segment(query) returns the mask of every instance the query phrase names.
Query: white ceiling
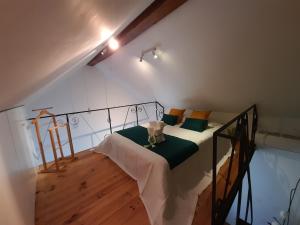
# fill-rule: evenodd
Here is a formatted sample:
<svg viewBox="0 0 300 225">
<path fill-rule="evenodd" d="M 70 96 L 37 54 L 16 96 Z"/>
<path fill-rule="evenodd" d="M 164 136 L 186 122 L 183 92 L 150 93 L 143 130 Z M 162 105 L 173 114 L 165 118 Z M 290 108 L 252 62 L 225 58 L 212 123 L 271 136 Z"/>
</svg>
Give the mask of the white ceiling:
<svg viewBox="0 0 300 225">
<path fill-rule="evenodd" d="M 124 48 L 120 49 L 116 54 L 98 65 L 103 71 L 128 83 L 145 95 L 154 96 L 165 105 L 209 109 L 224 112 L 238 112 L 253 103 L 257 103 L 262 114 L 270 116 L 291 117 L 300 117 L 300 1 L 288 0 L 260 0 L 244 1 L 236 0 L 220 1 L 190 0 L 174 12 L 144 33 Z M 157 45 L 160 51 L 160 60 L 154 60 L 148 54 L 144 62 L 140 63 L 139 58 L 141 50 Z"/>
<path fill-rule="evenodd" d="M 13 106 L 30 94 L 46 84 L 55 78 L 88 54 L 94 54 L 93 50 L 107 39 L 107 34 L 117 32 L 145 9 L 153 0 L 44 0 L 42 1 L 38 0 L 0 0 L 0 7 L 0 105 L 0 109 Z"/>
</svg>

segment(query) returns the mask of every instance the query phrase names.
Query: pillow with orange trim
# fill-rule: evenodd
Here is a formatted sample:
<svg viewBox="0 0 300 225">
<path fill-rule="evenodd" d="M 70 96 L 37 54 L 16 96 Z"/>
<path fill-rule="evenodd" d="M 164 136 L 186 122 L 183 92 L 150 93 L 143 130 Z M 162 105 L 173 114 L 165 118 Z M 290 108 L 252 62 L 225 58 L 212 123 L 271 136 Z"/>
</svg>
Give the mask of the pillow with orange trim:
<svg viewBox="0 0 300 225">
<path fill-rule="evenodd" d="M 177 123 L 181 123 L 182 121 L 185 110 L 185 109 L 170 108 L 172 109 L 170 110 L 169 114 L 174 116 L 178 116 L 178 118 Z"/>
<path fill-rule="evenodd" d="M 208 120 L 209 116 L 211 112 L 212 111 L 193 111 L 190 117 L 191 118 L 197 119 Z"/>
</svg>

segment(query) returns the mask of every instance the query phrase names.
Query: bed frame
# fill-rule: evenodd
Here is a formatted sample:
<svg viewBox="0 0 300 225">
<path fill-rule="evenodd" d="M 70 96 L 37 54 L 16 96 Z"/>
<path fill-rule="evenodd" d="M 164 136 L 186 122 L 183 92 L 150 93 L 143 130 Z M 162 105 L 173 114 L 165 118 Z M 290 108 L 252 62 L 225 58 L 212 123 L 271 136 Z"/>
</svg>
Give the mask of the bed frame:
<svg viewBox="0 0 300 225">
<path fill-rule="evenodd" d="M 258 117 L 256 104 L 250 107 L 213 133 L 213 172 L 212 195 L 212 206 L 211 225 L 221 225 L 225 224 L 225 221 L 237 194 L 238 193 L 236 219 L 236 225 L 248 224 L 252 224 L 253 220 L 252 192 L 250 170 L 249 165 L 256 148 L 255 141 L 255 136 L 257 129 Z M 219 179 L 217 168 L 218 144 L 218 140 L 221 138 L 229 139 L 232 144 L 232 150 L 227 162 L 226 172 L 223 177 L 223 182 Z M 245 215 L 242 220 L 241 211 L 241 206 L 243 182 L 245 175 L 247 176 L 248 189 Z M 249 210 L 251 218 L 249 218 Z"/>
</svg>

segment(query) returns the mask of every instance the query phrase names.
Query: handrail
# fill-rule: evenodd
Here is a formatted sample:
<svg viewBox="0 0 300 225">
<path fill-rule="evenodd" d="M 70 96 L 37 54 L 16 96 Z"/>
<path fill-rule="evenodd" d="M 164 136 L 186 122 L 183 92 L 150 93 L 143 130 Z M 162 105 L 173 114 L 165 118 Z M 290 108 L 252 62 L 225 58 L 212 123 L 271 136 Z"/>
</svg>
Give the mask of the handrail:
<svg viewBox="0 0 300 225">
<path fill-rule="evenodd" d="M 158 121 L 160 113 L 164 113 L 164 106 L 162 105 L 157 101 L 151 101 L 149 102 L 145 102 L 132 104 L 117 106 L 102 108 L 85 110 L 83 111 L 72 112 L 42 116 L 38 118 L 40 119 L 44 119 L 52 117 L 59 117 L 63 116 L 66 118 L 66 122 L 70 125 L 70 116 L 73 115 L 93 112 L 102 111 L 107 111 L 107 121 L 109 125 L 109 129 L 110 133 L 112 133 L 114 128 L 115 128 L 112 124 L 111 114 L 111 110 L 115 109 L 124 108 L 128 107 L 128 111 L 131 107 L 134 107 L 131 112 L 135 112 L 136 116 L 136 122 L 137 126 L 139 122 L 139 117 L 138 113 L 141 109 L 142 106 L 146 114 L 147 114 L 145 107 L 145 105 L 150 104 L 155 104 L 155 110 L 156 118 Z M 30 118 L 26 120 L 35 121 L 36 118 Z M 126 122 L 127 117 L 123 125 L 123 129 L 124 129 Z M 158 110 L 158 106 L 162 108 Z M 72 137 L 72 133 L 71 131 L 71 135 Z"/>
<path fill-rule="evenodd" d="M 114 109 L 128 107 L 143 105 L 156 103 L 157 104 L 164 109 L 164 108 L 160 103 L 156 101 L 151 101 L 153 102 L 147 102 L 132 104 L 118 106 L 108 107 L 104 108 L 92 109 L 81 111 L 65 113 L 57 114 L 54 116 L 58 117 L 62 116 L 78 114 L 85 113 L 93 112 L 97 111 L 101 111 Z M 46 117 L 42 117 L 39 119 L 47 118 L 51 117 L 49 116 L 44 116 Z M 26 120 L 32 120 L 36 118 L 34 118 L 30 118 Z"/>
<path fill-rule="evenodd" d="M 248 108 L 235 117 L 220 128 L 214 132 L 217 134 L 219 134 L 235 122 L 239 119 L 245 114 L 251 110 L 257 107 L 256 106 L 254 103 L 253 105 L 252 105 Z"/>
<path fill-rule="evenodd" d="M 141 122 L 145 120 L 144 118 L 139 118 L 138 114 L 144 110 L 149 120 L 149 117 L 146 111 L 145 105 L 150 104 L 154 104 L 155 108 L 156 119 L 158 120 L 163 112 L 164 112 L 164 108 L 159 102 L 155 101 L 149 101 L 151 102 L 146 102 L 131 104 L 118 106 L 108 107 L 104 108 L 92 109 L 81 111 L 65 113 L 49 115 L 39 117 L 39 119 L 44 119 L 52 117 L 65 117 L 66 121 L 67 127 L 69 127 L 69 139 L 73 142 L 72 131 L 71 127 L 67 125 L 70 124 L 70 120 L 71 118 L 70 116 L 78 114 L 79 116 L 83 116 L 80 114 L 87 113 L 101 111 L 106 111 L 107 122 L 110 126 L 105 131 L 109 130 L 111 134 L 113 133 L 113 129 L 120 126 L 113 126 L 113 121 L 111 117 L 111 110 L 122 108 L 128 108 L 127 112 L 131 107 L 131 112 L 135 113 L 136 118 L 135 122 L 134 120 L 129 124 L 133 123 L 137 125 Z M 58 129 L 59 123 L 58 126 L 54 124 L 54 126 L 50 130 L 54 129 L 54 130 Z M 127 115 L 125 121 L 123 125 L 123 129 L 124 129 L 126 124 L 130 123 L 126 123 Z M 36 118 L 30 118 L 27 120 L 35 121 Z M 91 134 L 95 134 L 97 138 L 97 136 L 96 132 L 95 132 Z M 92 127 L 86 122 L 90 128 Z M 46 138 L 47 133 L 46 131 L 45 136 Z M 80 137 L 81 136 L 76 136 L 76 138 Z M 49 130 L 49 124 L 47 129 Z M 43 144 L 44 140 L 41 144 L 42 146 Z M 106 135 L 105 133 L 104 138 Z M 100 140 L 99 137 L 98 140 Z M 85 120 L 83 117 L 82 118 Z"/>
<path fill-rule="evenodd" d="M 211 225 L 223 225 L 237 194 L 238 196 L 236 224 L 240 224 L 240 221 L 248 221 L 248 212 L 250 206 L 251 220 L 251 225 L 253 221 L 252 192 L 249 164 L 255 151 L 255 134 L 257 129 L 258 117 L 256 105 L 253 105 L 235 117 L 216 131 L 213 133 L 213 171 L 212 208 Z M 226 178 L 223 198 L 217 198 L 217 170 L 218 138 L 223 138 L 231 140 L 232 144 L 231 154 L 229 157 L 229 164 Z M 246 211 L 245 219 L 243 220 L 240 217 L 242 192 L 243 178 L 247 172 L 248 184 L 249 186 L 248 191 Z M 232 182 L 231 189 L 229 186 L 233 162 L 234 160 L 238 160 L 238 169 L 236 177 Z M 235 123 L 236 122 L 235 135 L 222 133 L 223 131 Z M 249 137 L 249 126 L 248 113 L 252 113 L 252 125 Z M 237 157 L 234 159 L 235 153 Z"/>
</svg>

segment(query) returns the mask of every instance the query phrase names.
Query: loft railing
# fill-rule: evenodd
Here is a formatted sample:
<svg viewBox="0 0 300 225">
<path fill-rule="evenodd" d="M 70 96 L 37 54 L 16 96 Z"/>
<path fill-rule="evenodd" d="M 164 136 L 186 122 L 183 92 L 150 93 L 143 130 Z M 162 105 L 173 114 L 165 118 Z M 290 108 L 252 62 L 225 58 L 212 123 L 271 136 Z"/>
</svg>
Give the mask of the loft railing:
<svg viewBox="0 0 300 225">
<path fill-rule="evenodd" d="M 245 224 L 252 224 L 253 220 L 252 192 L 250 170 L 249 165 L 256 148 L 255 143 L 255 136 L 257 128 L 258 118 L 257 109 L 256 105 L 252 105 L 252 106 L 240 114 L 216 131 L 213 135 L 213 178 L 212 201 L 212 215 L 211 219 L 212 225 L 223 225 L 225 221 L 237 194 L 238 194 L 237 204 L 236 225 Z M 232 144 L 232 148 L 230 156 L 227 162 L 226 172 L 223 178 L 223 182 L 219 177 L 217 169 L 218 145 L 218 140 L 221 138 L 229 139 Z M 243 178 L 247 173 L 248 189 L 245 215 L 243 220 L 241 216 L 241 207 L 243 183 Z M 250 212 L 250 222 L 248 222 L 249 218 L 249 210 Z"/>
<path fill-rule="evenodd" d="M 150 102 L 146 102 L 102 108 L 92 109 L 80 111 L 57 114 L 55 116 L 59 124 L 67 123 L 70 124 L 70 130 L 71 138 L 75 146 L 75 151 L 85 150 L 86 149 L 95 147 L 94 139 L 96 138 L 97 143 L 101 142 L 106 135 L 115 131 L 131 126 L 151 120 L 159 120 L 162 116 L 164 112 L 164 108 L 158 101 L 154 101 Z M 46 132 L 51 125 L 50 116 L 45 116 L 40 118 L 41 120 L 41 126 L 44 131 L 42 131 L 42 142 L 46 145 L 45 149 L 51 151 L 49 139 Z M 88 147 L 83 148 L 82 140 L 77 142 L 74 140 L 78 140 L 81 138 L 85 140 L 90 139 L 90 144 L 87 145 Z M 49 154 L 49 158 L 53 156 L 51 152 Z M 32 120 L 35 118 L 30 118 L 27 120 Z"/>
</svg>

